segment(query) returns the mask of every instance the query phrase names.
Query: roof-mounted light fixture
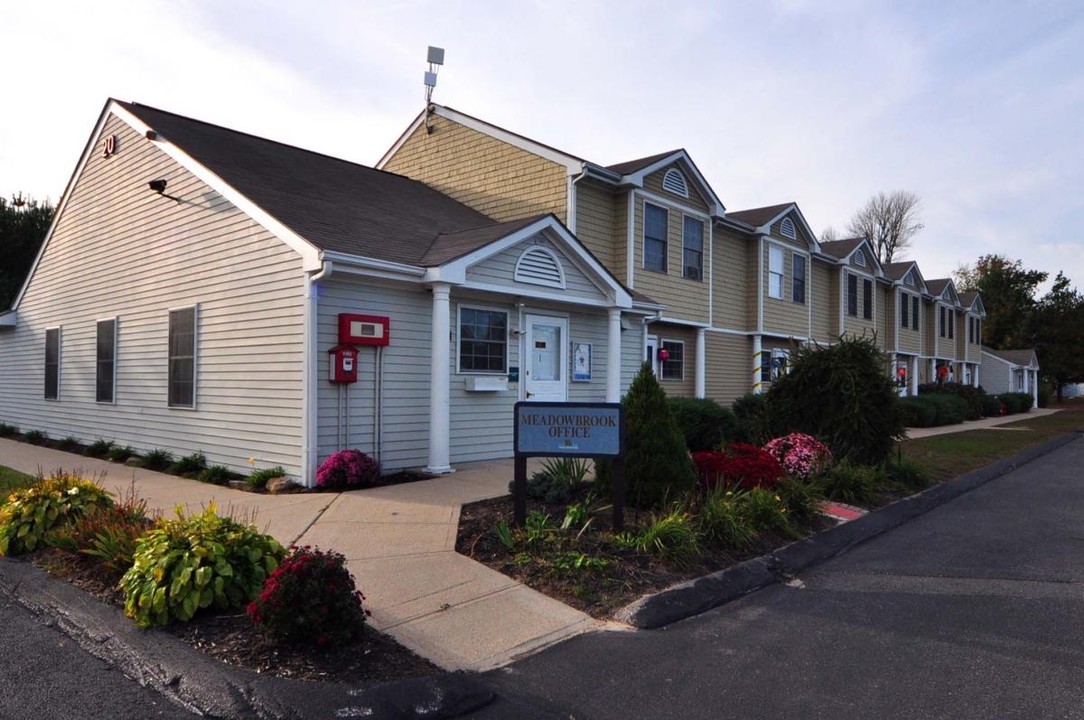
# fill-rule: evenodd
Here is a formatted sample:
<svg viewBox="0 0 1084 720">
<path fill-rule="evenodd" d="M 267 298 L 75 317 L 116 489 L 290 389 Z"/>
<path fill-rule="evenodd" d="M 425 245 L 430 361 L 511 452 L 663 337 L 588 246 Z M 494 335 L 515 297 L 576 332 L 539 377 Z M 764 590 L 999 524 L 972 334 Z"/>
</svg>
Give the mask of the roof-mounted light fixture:
<svg viewBox="0 0 1084 720">
<path fill-rule="evenodd" d="M 444 49 L 439 47 L 429 46 L 427 56 L 429 68 L 424 74 L 425 96 L 426 109 L 425 112 L 425 121 L 427 133 L 431 134 L 434 130 L 430 124 L 431 108 L 430 106 L 432 94 L 437 82 L 437 72 L 444 62 Z"/>
</svg>

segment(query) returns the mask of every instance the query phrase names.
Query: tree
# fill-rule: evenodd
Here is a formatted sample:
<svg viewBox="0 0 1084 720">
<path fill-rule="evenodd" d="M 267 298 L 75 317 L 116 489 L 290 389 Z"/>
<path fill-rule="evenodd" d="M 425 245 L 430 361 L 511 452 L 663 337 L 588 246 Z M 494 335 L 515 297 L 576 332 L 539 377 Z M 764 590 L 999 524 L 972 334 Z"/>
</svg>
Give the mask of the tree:
<svg viewBox="0 0 1084 720">
<path fill-rule="evenodd" d="M 980 292 L 987 315 L 982 325 L 982 341 L 984 345 L 996 349 L 1018 349 L 1032 346 L 1032 318 L 1036 305 L 1035 295 L 1038 285 L 1046 280 L 1047 272 L 1024 269 L 1020 260 L 1012 261 L 1002 255 L 984 255 L 977 260 L 974 266 L 963 266 L 955 271 L 954 276 L 958 290 Z"/>
<path fill-rule="evenodd" d="M 873 246 L 881 263 L 891 263 L 895 257 L 910 246 L 913 236 L 925 226 L 919 221 L 918 212 L 919 198 L 912 192 L 897 190 L 890 193 L 881 192 L 869 198 L 865 206 L 858 210 L 852 218 L 847 228 L 849 232 L 856 236 L 867 238 Z"/>
<path fill-rule="evenodd" d="M 1084 381 L 1084 296 L 1070 286 L 1069 280 L 1063 273 L 1059 272 L 1050 291 L 1037 302 L 1032 319 L 1032 334 L 1042 374 L 1054 386 L 1058 401 L 1062 401 L 1062 391 L 1066 384 Z"/>
<path fill-rule="evenodd" d="M 0 265 L 0 311 L 8 309 L 21 288 L 52 222 L 55 208 L 48 202 L 39 203 L 32 199 L 25 199 L 20 195 L 8 202 L 0 196 L 0 254 L 5 259 Z"/>
<path fill-rule="evenodd" d="M 833 242 L 839 240 L 838 233 L 833 226 L 827 226 L 822 232 L 820 236 L 820 242 Z"/>
</svg>

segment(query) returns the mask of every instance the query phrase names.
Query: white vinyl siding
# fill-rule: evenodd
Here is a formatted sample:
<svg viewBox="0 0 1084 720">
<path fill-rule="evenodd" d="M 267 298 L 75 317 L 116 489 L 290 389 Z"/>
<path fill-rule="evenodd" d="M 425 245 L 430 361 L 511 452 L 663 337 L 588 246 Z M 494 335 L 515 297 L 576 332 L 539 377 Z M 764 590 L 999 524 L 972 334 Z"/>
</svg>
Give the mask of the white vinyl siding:
<svg viewBox="0 0 1084 720">
<path fill-rule="evenodd" d="M 468 285 L 476 285 L 488 288 L 499 288 L 512 294 L 520 292 L 555 292 L 556 288 L 551 290 L 536 283 L 518 282 L 514 280 L 518 269 L 522 269 L 519 262 L 525 251 L 542 250 L 550 254 L 559 265 L 564 286 L 558 291 L 563 295 L 603 302 L 606 296 L 593 281 L 558 247 L 541 233 L 469 267 L 466 274 Z"/>
<path fill-rule="evenodd" d="M 88 442 L 104 437 L 144 452 L 161 447 L 179 456 L 203 450 L 209 462 L 247 473 L 249 457 L 256 457 L 260 467 L 282 466 L 296 478 L 301 470 L 303 271 L 297 254 L 123 123 L 110 118 L 104 132 L 118 134 L 117 153 L 108 159 L 94 150 L 73 188 L 19 309 L 16 329 L 1 335 L 0 421 Z M 183 413 L 168 407 L 168 311 L 199 303 L 199 406 Z M 122 318 L 123 336 L 116 355 L 117 404 L 96 403 L 97 320 L 114 316 Z M 63 324 L 62 411 L 42 400 L 44 327 Z M 168 177 L 170 193 L 184 200 L 179 203 L 147 190 L 147 179 Z"/>
</svg>

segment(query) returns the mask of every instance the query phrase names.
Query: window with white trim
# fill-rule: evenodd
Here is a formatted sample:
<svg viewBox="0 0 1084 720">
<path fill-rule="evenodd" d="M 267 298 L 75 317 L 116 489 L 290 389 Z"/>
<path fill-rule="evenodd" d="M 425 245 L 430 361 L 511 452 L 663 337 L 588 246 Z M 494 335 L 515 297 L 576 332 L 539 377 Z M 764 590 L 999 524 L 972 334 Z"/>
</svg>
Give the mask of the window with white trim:
<svg viewBox="0 0 1084 720">
<path fill-rule="evenodd" d="M 805 304 L 806 300 L 806 258 L 800 254 L 792 253 L 792 302 Z"/>
<path fill-rule="evenodd" d="M 195 408 L 196 352 L 197 317 L 196 306 L 169 311 L 168 348 L 168 407 Z"/>
<path fill-rule="evenodd" d="M 684 198 L 688 198 L 689 196 L 687 183 L 684 175 L 678 169 L 672 168 L 665 173 L 662 183 L 663 188 L 669 192 Z"/>
<path fill-rule="evenodd" d="M 769 245 L 769 297 L 779 299 L 783 299 L 784 261 L 784 252 L 782 248 L 774 245 Z"/>
<path fill-rule="evenodd" d="M 867 279 L 863 279 L 863 319 L 870 320 L 873 316 L 873 284 L 871 280 Z"/>
<path fill-rule="evenodd" d="M 918 296 L 912 296 L 912 328 L 917 331 L 919 329 L 920 301 Z"/>
<path fill-rule="evenodd" d="M 773 348 L 771 352 L 771 364 L 770 378 L 773 382 L 789 372 L 789 350 L 782 348 Z"/>
<path fill-rule="evenodd" d="M 947 312 L 948 324 L 948 339 L 954 339 L 955 314 L 954 310 L 950 308 Z"/>
<path fill-rule="evenodd" d="M 661 349 L 667 351 L 667 358 L 661 361 L 661 375 L 663 380 L 684 380 L 684 341 L 664 340 L 661 341 Z"/>
<path fill-rule="evenodd" d="M 509 315 L 507 311 L 459 306 L 458 359 L 459 372 L 507 374 L 508 329 L 508 319 Z"/>
<path fill-rule="evenodd" d="M 703 243 L 704 225 L 701 221 L 689 216 L 685 216 L 683 222 L 683 277 L 694 280 L 703 280 Z"/>
<path fill-rule="evenodd" d="M 910 297 L 907 293 L 899 292 L 900 302 L 900 327 L 906 329 L 909 327 L 909 316 L 908 314 L 910 302 Z"/>
<path fill-rule="evenodd" d="M 665 273 L 667 268 L 668 211 L 664 208 L 644 202 L 644 251 L 643 268 Z"/>
<path fill-rule="evenodd" d="M 60 370 L 60 351 L 61 327 L 46 328 L 45 336 L 44 381 L 44 399 L 59 400 Z"/>
<path fill-rule="evenodd" d="M 857 317 L 858 313 L 858 278 L 855 274 L 847 273 L 847 315 Z"/>
<path fill-rule="evenodd" d="M 96 321 L 96 401 L 102 403 L 115 403 L 115 373 L 116 369 L 117 327 L 116 318 Z"/>
<path fill-rule="evenodd" d="M 938 305 L 939 321 L 939 336 L 943 338 L 946 337 L 947 332 L 946 327 L 946 307 Z"/>
</svg>

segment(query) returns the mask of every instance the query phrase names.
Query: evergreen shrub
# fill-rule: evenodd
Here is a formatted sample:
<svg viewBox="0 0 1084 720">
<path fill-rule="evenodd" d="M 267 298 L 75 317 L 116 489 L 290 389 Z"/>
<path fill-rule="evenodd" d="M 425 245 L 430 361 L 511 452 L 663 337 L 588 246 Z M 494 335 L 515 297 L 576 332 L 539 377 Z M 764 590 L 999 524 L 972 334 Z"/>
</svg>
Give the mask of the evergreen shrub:
<svg viewBox="0 0 1084 720">
<path fill-rule="evenodd" d="M 706 451 L 718 448 L 723 444 L 734 440 L 737 430 L 737 422 L 733 411 L 710 399 L 704 398 L 670 397 L 668 401 L 673 415 L 685 438 L 686 444 L 690 452 Z"/>
<path fill-rule="evenodd" d="M 982 407 L 982 413 L 983 417 L 997 417 L 1001 415 L 1002 404 L 997 395 L 987 394 L 981 397 Z"/>
<path fill-rule="evenodd" d="M 1001 401 L 1006 407 L 1008 414 L 1025 413 L 1031 409 L 1033 402 L 1033 396 L 1029 393 L 1012 392 L 1014 393 L 1005 393 L 998 396 Z"/>
<path fill-rule="evenodd" d="M 983 416 L 984 398 L 986 394 L 985 390 L 979 387 L 958 383 L 945 383 L 941 385 L 934 383 L 920 385 L 918 389 L 920 397 L 924 395 L 946 395 L 958 397 L 965 401 L 966 407 L 965 420 L 977 420 Z"/>
<path fill-rule="evenodd" d="M 758 445 L 763 445 L 781 433 L 776 432 L 769 406 L 769 397 L 765 394 L 756 394 L 750 393 L 736 399 L 732 404 L 732 411 L 735 416 L 736 423 L 733 441 Z"/>
</svg>

